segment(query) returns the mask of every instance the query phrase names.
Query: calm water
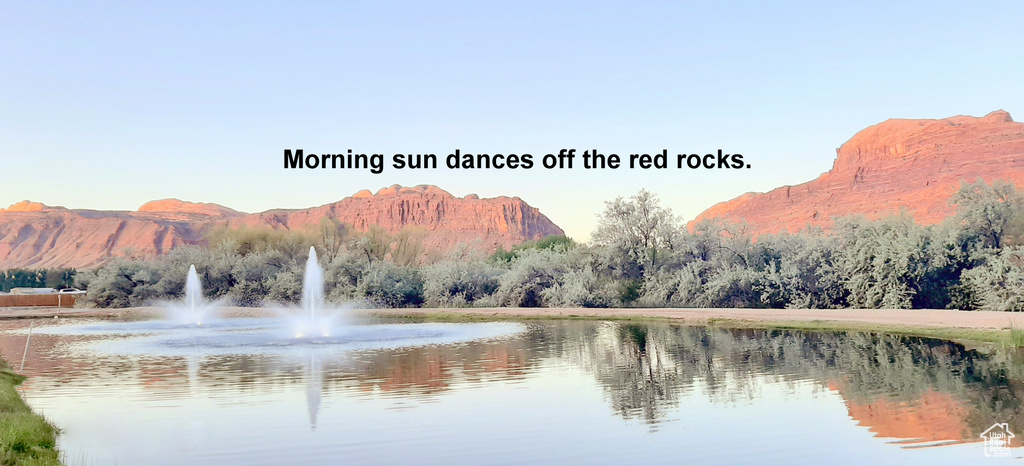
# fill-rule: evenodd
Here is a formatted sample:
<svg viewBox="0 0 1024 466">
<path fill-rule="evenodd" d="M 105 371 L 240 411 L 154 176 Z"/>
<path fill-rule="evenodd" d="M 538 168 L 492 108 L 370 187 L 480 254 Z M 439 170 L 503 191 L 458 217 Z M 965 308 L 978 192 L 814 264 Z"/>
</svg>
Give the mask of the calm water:
<svg viewBox="0 0 1024 466">
<path fill-rule="evenodd" d="M 158 322 L 133 323 L 24 321 L 0 323 L 0 352 L 15 368 L 30 376 L 22 395 L 63 430 L 59 445 L 69 464 L 810 464 L 1002 464 L 1020 458 L 1024 449 L 1013 448 L 1011 458 L 986 458 L 978 436 L 995 422 L 1008 422 L 1012 432 L 1024 435 L 1024 359 L 1016 352 L 973 349 L 942 341 L 881 335 L 714 329 L 651 324 L 568 321 L 472 324 L 403 324 L 363 326 L 344 334 L 299 342 L 273 332 L 273 321 L 236 318 L 205 329 L 170 328 Z M 33 326 L 27 354 L 23 350 Z"/>
</svg>

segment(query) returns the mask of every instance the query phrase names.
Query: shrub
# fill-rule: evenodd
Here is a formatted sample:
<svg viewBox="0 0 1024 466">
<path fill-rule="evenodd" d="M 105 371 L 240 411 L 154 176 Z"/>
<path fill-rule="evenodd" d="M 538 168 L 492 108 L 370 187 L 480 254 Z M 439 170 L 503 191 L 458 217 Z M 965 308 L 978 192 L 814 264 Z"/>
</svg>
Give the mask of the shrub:
<svg viewBox="0 0 1024 466">
<path fill-rule="evenodd" d="M 495 301 L 499 306 L 539 307 L 546 304 L 542 292 L 556 283 L 556 278 L 566 272 L 566 254 L 549 250 L 523 250 L 518 256 L 512 259 L 508 270 L 504 272 L 500 278 L 498 290 L 495 294 Z"/>
<path fill-rule="evenodd" d="M 377 261 L 370 264 L 356 287 L 356 294 L 365 298 L 374 305 L 391 308 L 417 306 L 423 303 L 423 281 L 418 270 L 414 268 L 401 266 L 385 261 Z"/>
<path fill-rule="evenodd" d="M 491 295 L 498 289 L 499 283 L 500 270 L 493 266 L 476 261 L 464 262 L 444 261 L 423 269 L 424 282 L 423 289 L 425 305 L 433 307 L 462 307 L 472 305 Z"/>
<path fill-rule="evenodd" d="M 1018 246 L 1012 246 L 1003 249 L 989 257 L 984 264 L 966 271 L 962 275 L 965 283 L 977 301 L 980 309 L 994 311 L 1024 311 L 1024 247 Z"/>
<path fill-rule="evenodd" d="M 141 262 L 117 260 L 95 271 L 80 274 L 78 284 L 83 287 L 87 288 L 86 300 L 100 307 L 121 307 L 140 306 L 146 304 L 151 300 L 162 296 L 158 284 L 162 276 L 160 268 L 157 264 Z"/>
<path fill-rule="evenodd" d="M 849 305 L 858 308 L 910 308 L 915 295 L 920 288 L 920 282 L 927 272 L 930 258 L 927 253 L 928 241 L 925 230 L 906 215 L 902 215 L 871 222 L 861 218 L 844 218 L 837 221 L 837 226 L 835 251 L 837 272 L 842 278 L 849 293 L 848 297 Z"/>
<path fill-rule="evenodd" d="M 581 269 L 571 269 L 559 276 L 552 286 L 541 291 L 541 295 L 546 305 L 554 307 L 580 307 L 597 308 L 612 307 L 619 304 L 620 293 L 619 286 L 612 280 L 598 276 L 591 267 Z"/>
</svg>

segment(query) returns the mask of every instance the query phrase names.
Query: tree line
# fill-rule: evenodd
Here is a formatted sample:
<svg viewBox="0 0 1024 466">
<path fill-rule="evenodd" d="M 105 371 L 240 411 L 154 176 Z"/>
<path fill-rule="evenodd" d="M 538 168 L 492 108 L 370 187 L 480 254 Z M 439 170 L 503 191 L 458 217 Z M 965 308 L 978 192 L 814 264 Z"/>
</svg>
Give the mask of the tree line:
<svg viewBox="0 0 1024 466">
<path fill-rule="evenodd" d="M 309 246 L 318 248 L 329 302 L 364 301 L 379 307 L 460 307 L 469 306 L 835 308 L 934 308 L 1024 311 L 1024 198 L 1011 183 L 966 183 L 951 199 L 957 213 L 939 225 L 921 226 L 905 213 L 872 220 L 857 216 L 838 218 L 829 232 L 808 228 L 798 234 L 748 235 L 744 225 L 705 221 L 691 229 L 648 191 L 607 202 L 590 242 L 581 244 L 564 237 L 551 237 L 481 256 L 469 244 L 441 256 L 424 248 L 425 231 L 409 228 L 393 234 L 376 227 L 361 232 L 325 218 L 316 229 L 294 232 L 252 228 L 212 232 L 208 247 L 181 247 L 155 261 L 115 260 L 95 270 L 78 272 L 74 282 L 88 290 L 87 300 L 98 306 L 134 306 L 182 296 L 187 268 L 195 263 L 208 298 L 226 298 L 245 306 L 299 301 L 302 290 L 302 277 Z"/>
<path fill-rule="evenodd" d="M 15 288 L 27 287 L 30 288 L 50 288 L 59 289 L 71 287 L 74 283 L 76 271 L 70 268 L 58 269 L 34 269 L 19 268 L 0 271 L 0 292 L 8 292 Z"/>
</svg>

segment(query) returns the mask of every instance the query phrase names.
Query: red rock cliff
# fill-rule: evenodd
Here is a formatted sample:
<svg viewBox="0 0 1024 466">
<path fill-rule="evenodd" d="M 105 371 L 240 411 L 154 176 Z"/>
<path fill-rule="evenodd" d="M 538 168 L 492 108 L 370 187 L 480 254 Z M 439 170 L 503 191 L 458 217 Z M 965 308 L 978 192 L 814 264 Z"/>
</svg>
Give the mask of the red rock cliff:
<svg viewBox="0 0 1024 466">
<path fill-rule="evenodd" d="M 295 210 L 274 210 L 225 221 L 231 227 L 269 225 L 276 228 L 299 229 L 318 224 L 324 218 L 334 218 L 361 231 L 377 224 L 393 234 L 405 227 L 420 227 L 427 231 L 426 245 L 430 249 L 448 250 L 459 244 L 467 244 L 479 250 L 492 251 L 499 246 L 507 248 L 513 245 L 553 235 L 563 235 L 563 231 L 538 210 L 517 197 L 502 197 L 482 199 L 473 194 L 460 198 L 434 186 L 403 187 L 394 185 L 372 194 L 365 190 L 335 203 L 309 209 Z"/>
<path fill-rule="evenodd" d="M 973 182 L 980 179 L 990 182 L 1003 178 L 1024 188 L 1024 124 L 1014 122 L 1007 112 L 1000 110 L 981 118 L 960 116 L 936 120 L 891 119 L 861 131 L 840 147 L 832 169 L 811 182 L 778 188 L 767 193 L 747 193 L 735 199 L 717 204 L 699 215 L 694 222 L 715 218 L 731 222 L 746 221 L 752 234 L 773 233 L 785 230 L 795 232 L 812 225 L 827 229 L 836 217 L 853 214 L 863 214 L 871 218 L 897 213 L 903 207 L 921 224 L 934 224 L 954 213 L 955 208 L 947 200 L 959 189 L 961 181 Z"/>
<path fill-rule="evenodd" d="M 405 188 L 396 185 L 373 194 L 365 190 L 335 203 L 309 209 L 293 210 L 275 210 L 254 214 L 244 214 L 216 204 L 189 203 L 173 199 L 149 202 L 135 212 L 72 210 L 25 201 L 0 211 L 0 270 L 19 267 L 65 267 L 86 268 L 98 266 L 111 258 L 130 255 L 142 258 L 154 258 L 182 245 L 203 243 L 203 234 L 216 227 L 267 226 L 279 229 L 301 229 L 318 224 L 324 217 L 337 219 L 361 230 L 377 224 L 394 233 L 406 226 L 420 227 L 427 231 L 425 242 L 429 249 L 446 251 L 461 243 L 486 252 L 554 234 L 564 234 L 561 229 L 535 208 L 518 198 L 501 197 L 483 200 L 474 195 L 458 198 L 436 187 L 428 186 Z"/>
</svg>

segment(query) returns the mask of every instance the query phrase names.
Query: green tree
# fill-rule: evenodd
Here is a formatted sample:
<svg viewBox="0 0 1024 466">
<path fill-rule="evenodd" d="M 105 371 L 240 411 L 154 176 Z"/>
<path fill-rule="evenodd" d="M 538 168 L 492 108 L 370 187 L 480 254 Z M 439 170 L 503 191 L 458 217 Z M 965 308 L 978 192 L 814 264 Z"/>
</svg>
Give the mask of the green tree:
<svg viewBox="0 0 1024 466">
<path fill-rule="evenodd" d="M 998 249 L 1007 244 L 1020 244 L 1022 233 L 1024 233 L 1024 197 L 1018 192 L 1013 184 L 1003 180 L 999 180 L 990 184 L 980 181 L 970 184 L 963 183 L 960 189 L 950 200 L 957 208 L 954 220 L 979 248 L 987 248 Z"/>
<path fill-rule="evenodd" d="M 965 271 L 963 277 L 966 285 L 971 290 L 973 297 L 977 300 L 979 309 L 993 311 L 1024 311 L 1024 246 L 1008 246 L 989 256 L 983 264 Z"/>
<path fill-rule="evenodd" d="M 927 252 L 928 241 L 924 229 L 915 223 L 910 216 L 904 214 L 870 222 L 862 217 L 850 217 L 837 220 L 837 226 L 835 250 L 837 271 L 842 278 L 849 293 L 848 297 L 849 305 L 858 308 L 910 308 L 915 295 L 920 289 L 920 280 L 928 271 L 929 259 Z"/>
<path fill-rule="evenodd" d="M 596 246 L 612 248 L 622 255 L 627 261 L 619 265 L 619 272 L 624 278 L 639 279 L 646 273 L 652 273 L 660 266 L 664 255 L 671 250 L 680 242 L 682 232 L 681 223 L 671 210 L 661 206 L 657 196 L 645 190 L 641 190 L 638 194 L 627 198 L 620 197 L 606 203 L 605 209 L 599 216 L 598 224 L 591 238 Z"/>
</svg>

